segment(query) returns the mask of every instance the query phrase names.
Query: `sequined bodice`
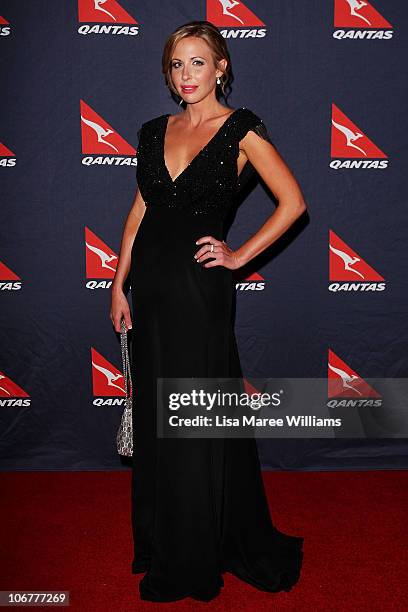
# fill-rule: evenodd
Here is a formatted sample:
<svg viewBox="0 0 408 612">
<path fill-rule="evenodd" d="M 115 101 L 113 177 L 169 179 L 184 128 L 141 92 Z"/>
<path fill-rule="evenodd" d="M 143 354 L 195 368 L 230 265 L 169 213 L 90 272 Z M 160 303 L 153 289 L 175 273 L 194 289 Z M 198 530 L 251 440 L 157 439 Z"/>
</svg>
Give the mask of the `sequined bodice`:
<svg viewBox="0 0 408 612">
<path fill-rule="evenodd" d="M 242 185 L 242 173 L 238 178 L 237 169 L 237 161 L 239 154 L 239 143 L 249 130 L 253 130 L 264 138 L 269 140 L 265 126 L 260 118 L 248 108 L 240 107 L 231 113 L 208 143 L 204 146 L 188 165 L 173 181 L 164 160 L 164 142 L 169 114 L 165 114 L 143 123 L 138 133 L 139 139 L 137 150 L 137 177 L 138 187 L 146 205 L 180 209 L 192 214 L 213 214 L 222 218 L 226 216 L 238 190 Z"/>
</svg>

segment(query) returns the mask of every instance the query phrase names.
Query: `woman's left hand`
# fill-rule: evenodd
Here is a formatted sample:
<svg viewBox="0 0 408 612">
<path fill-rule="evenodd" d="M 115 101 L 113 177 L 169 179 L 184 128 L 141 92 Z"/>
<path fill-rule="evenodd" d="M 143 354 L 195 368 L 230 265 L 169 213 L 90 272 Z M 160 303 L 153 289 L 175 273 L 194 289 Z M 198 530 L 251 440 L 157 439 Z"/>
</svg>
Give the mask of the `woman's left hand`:
<svg viewBox="0 0 408 612">
<path fill-rule="evenodd" d="M 204 236 L 197 240 L 196 244 L 203 244 L 203 246 L 198 250 L 194 256 L 197 262 L 201 263 L 209 259 L 213 260 L 206 263 L 202 266 L 207 268 L 221 265 L 232 270 L 239 268 L 241 265 L 235 252 L 229 248 L 225 241 L 221 241 L 211 236 Z"/>
</svg>

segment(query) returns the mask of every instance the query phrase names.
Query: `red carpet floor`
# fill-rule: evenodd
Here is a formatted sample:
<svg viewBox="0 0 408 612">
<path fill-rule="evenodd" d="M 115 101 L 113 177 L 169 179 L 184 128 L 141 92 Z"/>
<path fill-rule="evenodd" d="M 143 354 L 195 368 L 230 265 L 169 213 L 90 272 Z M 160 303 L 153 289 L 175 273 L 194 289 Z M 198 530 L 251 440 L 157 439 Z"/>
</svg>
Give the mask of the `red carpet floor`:
<svg viewBox="0 0 408 612">
<path fill-rule="evenodd" d="M 200 610 L 256 611 L 261 610 L 308 612 L 393 611 L 407 610 L 408 542 L 408 477 L 406 471 L 375 471 L 369 472 L 263 472 L 272 517 L 278 528 L 291 534 L 304 536 L 304 564 L 300 581 L 290 593 L 264 593 L 226 573 L 220 597 L 206 604 L 188 598 L 179 602 L 159 604 L 141 601 L 138 595 L 138 583 L 141 577 L 130 573 L 132 554 L 130 518 L 130 472 L 32 472 L 0 473 L 1 499 L 1 547 L 0 590 L 70 590 L 70 610 L 81 611 Z"/>
</svg>

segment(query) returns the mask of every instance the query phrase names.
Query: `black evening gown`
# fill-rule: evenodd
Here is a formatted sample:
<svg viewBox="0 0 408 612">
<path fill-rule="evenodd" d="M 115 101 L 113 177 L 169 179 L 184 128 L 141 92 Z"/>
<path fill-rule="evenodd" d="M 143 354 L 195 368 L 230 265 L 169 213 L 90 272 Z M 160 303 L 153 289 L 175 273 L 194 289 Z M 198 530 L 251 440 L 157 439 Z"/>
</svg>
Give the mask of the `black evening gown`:
<svg viewBox="0 0 408 612">
<path fill-rule="evenodd" d="M 232 318 L 235 283 L 232 271 L 222 266 L 205 268 L 192 257 L 199 247 L 194 242 L 207 234 L 224 240 L 224 221 L 231 208 L 242 177 L 236 174 L 240 141 L 250 129 L 269 140 L 264 122 L 255 114 L 245 107 L 233 110 L 213 137 L 178 177 L 171 179 L 164 160 L 164 140 L 169 114 L 165 114 L 141 124 L 137 153 L 137 182 L 147 207 L 133 243 L 130 274 L 133 314 L 132 347 L 133 416 L 132 523 L 134 547 L 132 573 L 145 573 L 139 584 L 140 597 L 145 600 L 167 602 L 189 597 L 206 602 L 217 596 L 223 584 L 222 573 L 227 571 L 263 591 L 288 591 L 298 580 L 301 568 L 303 538 L 282 534 L 273 524 L 269 513 L 255 438 L 176 438 L 158 438 L 156 434 L 156 377 L 242 377 Z M 248 172 L 249 161 L 243 171 Z"/>
</svg>

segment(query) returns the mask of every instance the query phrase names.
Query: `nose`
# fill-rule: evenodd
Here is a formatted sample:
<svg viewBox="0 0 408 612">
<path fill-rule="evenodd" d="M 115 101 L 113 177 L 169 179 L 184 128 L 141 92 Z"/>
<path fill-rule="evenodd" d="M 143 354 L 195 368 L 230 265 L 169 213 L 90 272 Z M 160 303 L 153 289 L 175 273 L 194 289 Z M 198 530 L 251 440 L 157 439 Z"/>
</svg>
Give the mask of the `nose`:
<svg viewBox="0 0 408 612">
<path fill-rule="evenodd" d="M 182 79 L 185 80 L 189 79 L 190 77 L 190 70 L 189 66 L 185 65 L 182 72 Z"/>
</svg>

